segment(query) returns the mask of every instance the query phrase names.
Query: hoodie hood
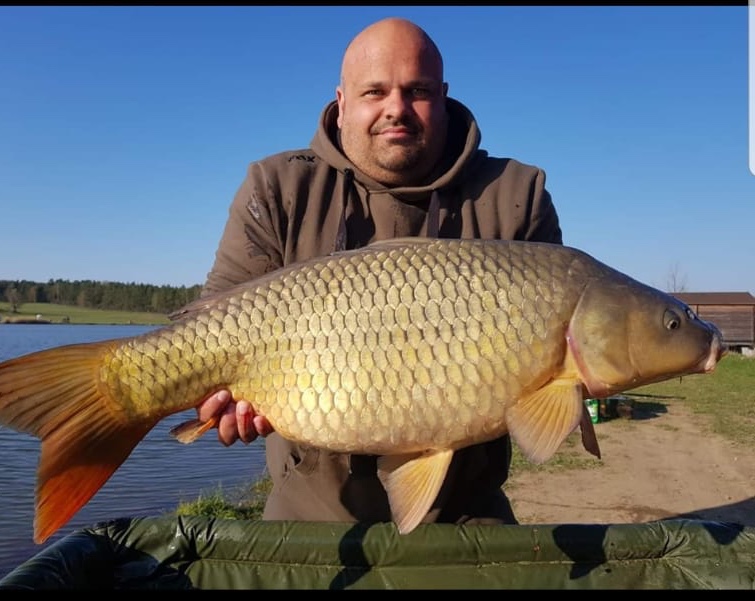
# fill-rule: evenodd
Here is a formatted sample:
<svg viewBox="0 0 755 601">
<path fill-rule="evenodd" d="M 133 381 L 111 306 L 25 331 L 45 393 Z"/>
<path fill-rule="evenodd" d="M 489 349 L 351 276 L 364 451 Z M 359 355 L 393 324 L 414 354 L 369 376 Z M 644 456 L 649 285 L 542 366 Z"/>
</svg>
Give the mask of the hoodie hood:
<svg viewBox="0 0 755 601">
<path fill-rule="evenodd" d="M 314 137 L 311 143 L 311 148 L 319 158 L 343 174 L 351 173 L 355 182 L 360 184 L 372 193 L 386 192 L 409 201 L 414 197 L 426 198 L 428 194 L 442 189 L 450 185 L 466 171 L 470 165 L 487 155 L 485 151 L 479 149 L 481 135 L 476 121 L 470 110 L 460 102 L 449 97 L 446 100 L 449 117 L 449 127 L 447 139 L 447 153 L 442 158 L 434 179 L 430 183 L 420 186 L 409 186 L 389 187 L 374 180 L 361 171 L 345 156 L 340 147 L 337 123 L 338 108 L 336 101 L 331 101 L 322 111 Z"/>
</svg>

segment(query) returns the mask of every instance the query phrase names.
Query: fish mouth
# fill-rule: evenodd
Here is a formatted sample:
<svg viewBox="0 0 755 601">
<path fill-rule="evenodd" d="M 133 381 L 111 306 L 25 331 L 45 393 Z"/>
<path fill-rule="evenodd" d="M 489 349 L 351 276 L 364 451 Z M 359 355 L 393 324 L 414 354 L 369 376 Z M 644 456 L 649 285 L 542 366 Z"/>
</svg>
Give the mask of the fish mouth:
<svg viewBox="0 0 755 601">
<path fill-rule="evenodd" d="M 710 329 L 711 337 L 707 353 L 702 355 L 696 367 L 698 368 L 688 373 L 695 373 L 708 374 L 713 372 L 721 358 L 728 352 L 728 347 L 723 342 L 723 338 L 719 330 L 711 322 L 706 322 Z"/>
<path fill-rule="evenodd" d="M 729 352 L 728 346 L 723 343 L 722 337 L 719 332 L 716 331 L 713 337 L 710 350 L 701 367 L 701 372 L 706 374 L 714 371 L 721 358 Z"/>
<path fill-rule="evenodd" d="M 715 370 L 716 366 L 723 356 L 727 354 L 729 350 L 727 345 L 723 341 L 723 336 L 720 330 L 716 325 L 709 321 L 700 319 L 698 318 L 707 328 L 710 334 L 710 344 L 707 356 L 702 357 L 699 368 L 700 373 L 708 374 Z"/>
</svg>

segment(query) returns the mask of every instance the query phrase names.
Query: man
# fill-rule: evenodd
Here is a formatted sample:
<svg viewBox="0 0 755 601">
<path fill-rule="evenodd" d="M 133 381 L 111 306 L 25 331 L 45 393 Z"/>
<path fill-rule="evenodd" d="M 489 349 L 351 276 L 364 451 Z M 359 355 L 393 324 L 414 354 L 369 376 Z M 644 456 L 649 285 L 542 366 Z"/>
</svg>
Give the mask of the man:
<svg viewBox="0 0 755 601">
<path fill-rule="evenodd" d="M 426 32 L 407 20 L 389 18 L 370 25 L 355 37 L 344 53 L 336 100 L 325 107 L 310 148 L 280 153 L 252 164 L 230 207 L 229 217 L 202 294 L 209 294 L 256 277 L 287 264 L 384 239 L 403 236 L 516 239 L 563 243 L 558 217 L 545 186 L 545 172 L 512 159 L 492 158 L 479 148 L 480 133 L 473 115 L 463 104 L 447 96 L 448 84 L 444 81 L 442 56 Z M 240 439 L 248 444 L 259 435 L 266 436 L 267 465 L 273 484 L 262 519 L 363 522 L 390 521 L 388 499 L 376 475 L 375 456 L 342 455 L 291 443 L 276 434 L 264 416 L 255 415 L 248 402 L 235 402 L 225 390 L 209 397 L 197 410 L 201 420 L 221 413 L 217 436 L 226 446 Z M 501 487 L 508 476 L 512 445 L 507 437 L 456 452 L 443 486 L 424 522 L 517 523 Z"/>
</svg>

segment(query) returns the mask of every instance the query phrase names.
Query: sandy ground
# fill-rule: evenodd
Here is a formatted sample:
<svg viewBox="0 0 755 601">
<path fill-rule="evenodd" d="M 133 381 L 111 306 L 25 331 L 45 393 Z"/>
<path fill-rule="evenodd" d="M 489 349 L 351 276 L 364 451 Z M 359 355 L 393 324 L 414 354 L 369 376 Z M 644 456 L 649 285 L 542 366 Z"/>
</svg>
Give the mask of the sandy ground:
<svg viewBox="0 0 755 601">
<path fill-rule="evenodd" d="M 707 418 L 695 415 L 680 403 L 666 405 L 639 403 L 634 407 L 650 405 L 657 410 L 649 411 L 635 408 L 632 417 L 620 417 L 594 424 L 603 457 L 585 469 L 561 470 L 553 473 L 520 471 L 512 474 L 505 488 L 520 523 L 639 523 L 680 517 L 731 522 L 755 527 L 755 450 L 736 445 L 712 433 Z M 581 446 L 575 444 L 567 452 L 591 457 Z"/>
</svg>

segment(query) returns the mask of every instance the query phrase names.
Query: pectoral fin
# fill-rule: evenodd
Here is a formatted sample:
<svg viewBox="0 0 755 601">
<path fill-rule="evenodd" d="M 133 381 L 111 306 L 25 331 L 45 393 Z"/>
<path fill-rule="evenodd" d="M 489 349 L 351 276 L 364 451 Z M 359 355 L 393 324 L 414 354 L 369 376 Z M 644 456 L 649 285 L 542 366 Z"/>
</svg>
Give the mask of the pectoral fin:
<svg viewBox="0 0 755 601">
<path fill-rule="evenodd" d="M 599 459 L 601 458 L 601 453 L 591 418 L 586 405 L 585 404 L 580 424 L 582 441 L 584 448 Z"/>
<path fill-rule="evenodd" d="M 527 459 L 535 463 L 541 463 L 550 459 L 565 439 L 580 423 L 585 409 L 581 382 L 570 379 L 558 379 L 520 400 L 507 411 L 506 418 L 508 429 L 512 437 Z"/>
<path fill-rule="evenodd" d="M 390 456 L 381 456 L 376 463 L 378 476 L 386 491 L 394 520 L 400 533 L 405 534 L 412 531 L 426 515 L 437 496 L 444 480 L 453 455 L 452 450 L 445 450 Z"/>
</svg>

